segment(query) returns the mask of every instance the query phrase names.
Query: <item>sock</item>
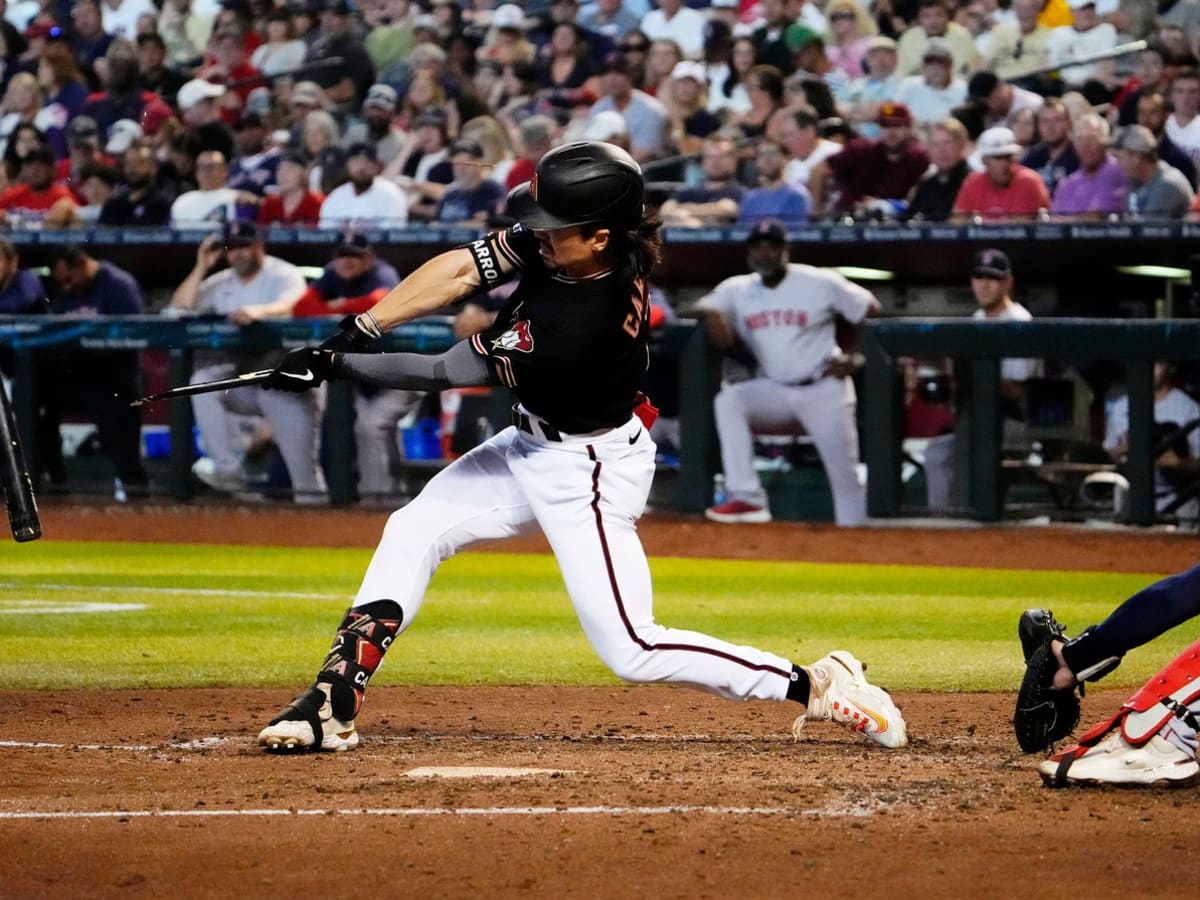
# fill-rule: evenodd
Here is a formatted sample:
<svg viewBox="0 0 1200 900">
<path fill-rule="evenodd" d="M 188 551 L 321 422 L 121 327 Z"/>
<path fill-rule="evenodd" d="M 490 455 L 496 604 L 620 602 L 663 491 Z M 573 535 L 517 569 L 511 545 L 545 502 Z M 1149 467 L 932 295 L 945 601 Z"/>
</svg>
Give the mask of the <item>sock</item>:
<svg viewBox="0 0 1200 900">
<path fill-rule="evenodd" d="M 810 681 L 807 671 L 801 667 L 793 665 L 790 682 L 787 691 L 787 699 L 802 703 L 807 705 L 811 691 Z"/>
</svg>

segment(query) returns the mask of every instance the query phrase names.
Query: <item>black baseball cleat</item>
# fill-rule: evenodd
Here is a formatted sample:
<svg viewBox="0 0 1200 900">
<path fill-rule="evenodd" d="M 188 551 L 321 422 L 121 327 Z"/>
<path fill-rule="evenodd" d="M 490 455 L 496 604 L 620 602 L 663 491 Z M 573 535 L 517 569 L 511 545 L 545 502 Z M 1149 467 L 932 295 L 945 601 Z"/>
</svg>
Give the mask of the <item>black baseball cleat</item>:
<svg viewBox="0 0 1200 900">
<path fill-rule="evenodd" d="M 1036 651 L 1054 639 L 1068 641 L 1064 626 L 1057 622 L 1050 610 L 1043 608 L 1031 608 L 1021 614 L 1018 625 L 1018 634 L 1022 647 L 1024 662 L 1028 666 L 1031 658 Z"/>
</svg>

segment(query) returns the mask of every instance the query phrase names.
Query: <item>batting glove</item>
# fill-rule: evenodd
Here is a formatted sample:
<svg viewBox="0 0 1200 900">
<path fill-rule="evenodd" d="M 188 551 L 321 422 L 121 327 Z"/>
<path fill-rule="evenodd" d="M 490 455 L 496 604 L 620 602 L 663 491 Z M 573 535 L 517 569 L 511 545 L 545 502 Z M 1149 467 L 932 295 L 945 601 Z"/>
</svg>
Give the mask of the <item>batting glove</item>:
<svg viewBox="0 0 1200 900">
<path fill-rule="evenodd" d="M 314 388 L 333 377 L 333 361 L 335 353 L 318 348 L 302 347 L 288 352 L 280 363 L 270 374 L 264 384 L 266 388 L 300 393 Z"/>
<path fill-rule="evenodd" d="M 319 349 L 344 353 L 364 351 L 371 342 L 382 335 L 382 331 L 372 315 L 368 312 L 358 315 L 349 315 L 340 320 L 338 333 L 321 344 Z"/>
</svg>

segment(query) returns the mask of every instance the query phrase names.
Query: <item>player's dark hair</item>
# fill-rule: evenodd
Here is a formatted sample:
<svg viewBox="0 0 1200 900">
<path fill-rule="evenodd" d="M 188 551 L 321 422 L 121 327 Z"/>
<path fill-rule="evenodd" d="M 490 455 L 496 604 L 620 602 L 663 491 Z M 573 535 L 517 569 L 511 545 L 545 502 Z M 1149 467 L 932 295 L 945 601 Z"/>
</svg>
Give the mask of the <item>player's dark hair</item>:
<svg viewBox="0 0 1200 900">
<path fill-rule="evenodd" d="M 633 229 L 610 228 L 610 254 L 614 260 L 627 257 L 636 276 L 648 277 L 655 265 L 662 259 L 662 239 L 661 235 L 662 219 L 654 213 L 644 210 L 640 221 Z M 580 226 L 581 235 L 585 240 L 595 234 L 597 230 L 607 226 L 602 223 L 591 223 Z"/>
</svg>

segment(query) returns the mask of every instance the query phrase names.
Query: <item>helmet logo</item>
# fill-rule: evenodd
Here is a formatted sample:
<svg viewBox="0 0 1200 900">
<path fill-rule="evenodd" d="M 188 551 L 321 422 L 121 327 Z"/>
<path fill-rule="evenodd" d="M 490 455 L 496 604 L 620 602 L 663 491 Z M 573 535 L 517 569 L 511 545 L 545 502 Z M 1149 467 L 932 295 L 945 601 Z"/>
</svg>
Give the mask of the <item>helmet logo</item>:
<svg viewBox="0 0 1200 900">
<path fill-rule="evenodd" d="M 538 177 L 536 171 L 531 179 L 530 192 L 533 201 L 538 202 Z"/>
</svg>

